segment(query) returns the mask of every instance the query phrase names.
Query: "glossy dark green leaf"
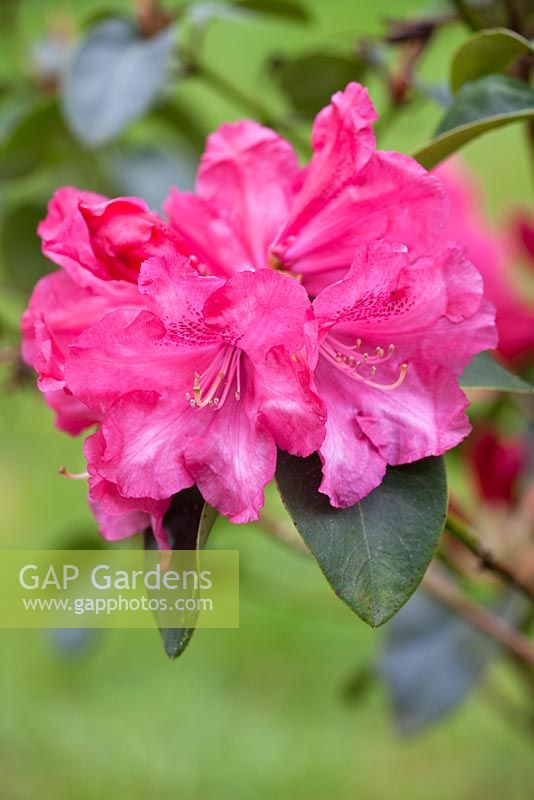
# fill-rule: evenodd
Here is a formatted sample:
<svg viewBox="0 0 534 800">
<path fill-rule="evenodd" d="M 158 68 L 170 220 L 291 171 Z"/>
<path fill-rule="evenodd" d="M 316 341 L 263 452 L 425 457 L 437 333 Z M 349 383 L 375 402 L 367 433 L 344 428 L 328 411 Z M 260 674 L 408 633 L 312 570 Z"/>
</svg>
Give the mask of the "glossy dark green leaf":
<svg viewBox="0 0 534 800">
<path fill-rule="evenodd" d="M 172 54 L 174 35 L 172 27 L 166 28 L 150 38 L 143 37 L 127 20 L 113 19 L 99 24 L 90 30 L 79 46 L 68 69 L 63 92 L 63 106 L 69 126 L 79 139 L 89 145 L 99 145 L 113 138 L 150 107 L 166 79 Z"/>
<path fill-rule="evenodd" d="M 469 83 L 460 88 L 437 130 L 435 138 L 414 153 L 413 157 L 427 169 L 431 169 L 470 141 L 493 129 L 516 122 L 534 119 L 534 91 L 527 85 L 516 79 L 500 75 L 491 75 Z"/>
<path fill-rule="evenodd" d="M 280 451 L 276 476 L 282 500 L 299 532 L 337 595 L 368 624 L 373 627 L 381 625 L 394 615 L 413 593 L 420 582 L 436 549 L 445 521 L 447 505 L 447 487 L 444 465 L 442 458 L 430 458 L 402 467 L 389 468 L 381 485 L 360 502 L 348 509 L 335 509 L 318 489 L 321 479 L 321 463 L 316 455 L 303 460 Z"/>
<path fill-rule="evenodd" d="M 487 351 L 476 355 L 464 371 L 459 380 L 460 385 L 465 389 L 477 389 L 499 391 L 526 394 L 534 394 L 534 386 L 515 375 L 499 364 Z"/>
<path fill-rule="evenodd" d="M 173 550 L 202 550 L 205 545 L 217 517 L 217 512 L 205 503 L 198 489 L 194 486 L 179 493 L 174 496 L 170 507 L 164 519 L 164 526 Z M 181 655 L 187 646 L 196 628 L 192 625 L 184 628 L 160 628 L 161 635 L 166 653 L 170 658 L 174 659 Z M 145 532 L 145 549 L 154 550 L 157 546 L 151 530 Z M 197 615 L 192 613 L 192 617 Z"/>
<path fill-rule="evenodd" d="M 384 644 L 378 667 L 379 674 L 385 682 L 391 697 L 395 722 L 402 734 L 413 734 L 436 722 L 460 704 L 481 680 L 492 659 L 499 655 L 499 647 L 493 640 L 423 591 L 419 591 L 386 627 Z M 525 611 L 525 599 L 512 594 L 503 600 L 499 609 L 500 615 L 510 623 L 517 623 Z"/>
<path fill-rule="evenodd" d="M 26 203 L 19 206 L 12 207 L 0 221 L 0 256 L 3 274 L 8 285 L 28 295 L 36 281 L 52 270 L 53 266 L 41 253 L 40 241 L 36 232 L 38 223 L 45 216 L 45 208 L 36 204 Z"/>
<path fill-rule="evenodd" d="M 277 61 L 273 64 L 272 73 L 280 88 L 289 100 L 294 110 L 305 117 L 313 117 L 319 110 L 330 102 L 331 96 L 352 81 L 361 81 L 364 75 L 366 66 L 356 54 L 351 55 L 333 54 L 317 52 Z"/>
<path fill-rule="evenodd" d="M 451 88 L 455 93 L 464 84 L 490 74 L 502 73 L 520 56 L 533 51 L 532 47 L 528 40 L 517 34 L 503 28 L 498 29 L 486 30 L 476 33 L 459 47 L 454 56 L 451 65 Z"/>
</svg>

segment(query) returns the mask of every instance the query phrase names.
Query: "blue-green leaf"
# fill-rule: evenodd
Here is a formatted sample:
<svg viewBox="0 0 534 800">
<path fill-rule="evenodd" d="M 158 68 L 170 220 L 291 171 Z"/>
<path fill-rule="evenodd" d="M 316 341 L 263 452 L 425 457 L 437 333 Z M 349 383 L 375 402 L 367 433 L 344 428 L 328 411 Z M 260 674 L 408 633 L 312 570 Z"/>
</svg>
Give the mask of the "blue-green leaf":
<svg viewBox="0 0 534 800">
<path fill-rule="evenodd" d="M 167 76 L 172 53 L 174 33 L 172 27 L 167 27 L 150 38 L 145 38 L 127 20 L 113 19 L 94 26 L 82 41 L 69 66 L 63 91 L 63 106 L 69 126 L 79 139 L 89 145 L 99 145 L 113 138 L 150 107 Z"/>
<path fill-rule="evenodd" d="M 459 382 L 463 389 L 476 389 L 517 393 L 524 394 L 534 394 L 534 386 L 510 372 L 496 361 L 487 351 L 476 355 L 461 375 Z"/>
</svg>

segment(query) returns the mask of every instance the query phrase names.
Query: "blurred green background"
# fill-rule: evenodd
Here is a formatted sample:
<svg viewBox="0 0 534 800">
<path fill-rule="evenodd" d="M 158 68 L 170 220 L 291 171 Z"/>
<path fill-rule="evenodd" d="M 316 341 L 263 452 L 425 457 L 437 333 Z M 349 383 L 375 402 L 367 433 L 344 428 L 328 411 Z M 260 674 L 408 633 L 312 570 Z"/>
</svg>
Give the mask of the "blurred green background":
<svg viewBox="0 0 534 800">
<path fill-rule="evenodd" d="M 371 632 L 338 602 L 313 564 L 267 539 L 255 526 L 233 527 L 219 520 L 212 536 L 214 547 L 239 547 L 242 561 L 241 626 L 237 631 L 198 631 L 183 658 L 172 664 L 165 656 L 156 632 L 102 632 L 82 642 L 41 631 L 0 631 L 0 797 L 9 800 L 72 800 L 164 798 L 298 798 L 452 800 L 531 798 L 534 774 L 531 744 L 489 706 L 482 689 L 439 725 L 411 741 L 396 737 L 383 688 L 375 687 L 349 702 L 346 687 L 353 673 L 377 657 L 382 631 Z M 59 464 L 83 470 L 81 443 L 53 430 L 52 416 L 35 390 L 25 387 L 1 393 L 0 495 L 2 499 L 0 545 L 5 548 L 73 546 L 79 538 L 98 536 L 85 501 L 85 486 L 57 476 Z M 253 22 L 217 21 L 208 30 L 205 52 L 210 65 L 278 111 L 284 103 L 266 74 L 264 63 L 274 53 L 286 54 L 381 31 L 383 16 L 407 17 L 429 9 L 426 4 L 402 0 L 353 3 L 346 0 L 306 0 L 314 16 L 311 25 L 293 25 L 265 17 Z M 488 213 L 494 218 L 512 206 L 532 202 L 523 131 L 515 125 L 474 142 L 462 153 L 487 188 Z M 56 19 L 77 23 L 92 14 L 131 7 L 131 3 L 78 0 L 29 0 L 15 4 L 14 25 L 2 34 L 0 80 L 5 79 Z M 381 147 L 410 152 L 431 135 L 443 110 L 428 102 L 402 112 L 380 140 Z M 244 112 L 195 79 L 174 89 L 206 133 L 222 121 L 239 118 Z M 424 59 L 421 74 L 430 81 L 445 83 L 451 51 L 467 34 L 458 24 L 441 33 Z M 46 180 L 40 174 L 5 189 L 11 196 L 40 197 L 56 167 L 51 163 Z M 139 121 L 128 133 L 132 140 L 153 141 L 151 121 Z M 379 108 L 384 108 L 384 91 L 377 81 L 371 81 L 371 93 Z M 498 666 L 491 679 L 503 681 Z M 61 183 L 75 179 L 61 173 Z"/>
</svg>

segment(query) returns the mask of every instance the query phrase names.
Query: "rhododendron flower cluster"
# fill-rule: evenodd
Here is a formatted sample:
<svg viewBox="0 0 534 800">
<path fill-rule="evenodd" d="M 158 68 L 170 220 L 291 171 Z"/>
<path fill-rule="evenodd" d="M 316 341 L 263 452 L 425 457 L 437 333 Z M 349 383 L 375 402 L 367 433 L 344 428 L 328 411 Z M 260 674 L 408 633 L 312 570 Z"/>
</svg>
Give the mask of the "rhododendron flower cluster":
<svg viewBox="0 0 534 800">
<path fill-rule="evenodd" d="M 314 346 L 312 310 L 304 288 L 291 278 L 269 270 L 239 273 L 228 280 L 201 276 L 180 256 L 148 259 L 142 266 L 138 288 L 147 296 L 147 311 L 117 310 L 80 336 L 72 347 L 65 373 L 69 388 L 102 420 L 98 432 L 89 438 L 85 447 L 92 475 L 113 483 L 122 497 L 137 498 L 145 511 L 153 511 L 153 500 L 165 502 L 175 493 L 196 483 L 206 500 L 237 522 L 256 518 L 265 485 L 274 475 L 277 445 L 297 455 L 308 455 L 318 448 L 324 436 L 324 412 L 322 403 L 311 389 L 311 370 L 306 352 Z"/>
<path fill-rule="evenodd" d="M 265 486 L 274 476 L 277 447 L 301 457 L 319 451 L 324 477 L 320 488 L 338 508 L 354 504 L 381 483 L 387 466 L 407 463 L 451 449 L 470 431 L 458 377 L 475 353 L 496 346 L 493 309 L 483 296 L 482 278 L 460 248 L 447 239 L 448 202 L 439 180 L 405 155 L 376 151 L 372 125 L 377 116 L 364 88 L 352 83 L 317 116 L 313 129 L 311 162 L 302 170 L 290 145 L 272 131 L 248 120 L 223 126 L 208 139 L 194 194 L 173 189 L 165 205 L 167 224 L 136 198 L 107 199 L 70 188 L 58 191 L 40 228 L 44 253 L 62 268 L 39 282 L 23 319 L 24 357 L 39 372 L 39 384 L 62 429 L 72 434 L 97 424 L 85 443 L 91 503 L 106 537 L 127 536 L 151 521 L 161 546 L 166 545 L 161 520 L 174 494 L 196 483 L 205 499 L 234 522 L 257 520 Z"/>
<path fill-rule="evenodd" d="M 521 281 L 520 265 L 523 261 L 530 270 L 530 278 L 534 270 L 534 223 L 525 211 L 517 211 L 513 217 L 497 228 L 491 227 L 483 213 L 483 194 L 474 177 L 458 159 L 453 159 L 436 169 L 435 174 L 439 176 L 451 202 L 451 212 L 448 223 L 442 234 L 444 240 L 455 240 L 465 247 L 467 255 L 483 276 L 486 296 L 496 307 L 496 322 L 499 336 L 498 351 L 505 361 L 512 365 L 528 361 L 534 355 L 534 302 L 529 302 L 525 293 L 520 291 Z"/>
</svg>

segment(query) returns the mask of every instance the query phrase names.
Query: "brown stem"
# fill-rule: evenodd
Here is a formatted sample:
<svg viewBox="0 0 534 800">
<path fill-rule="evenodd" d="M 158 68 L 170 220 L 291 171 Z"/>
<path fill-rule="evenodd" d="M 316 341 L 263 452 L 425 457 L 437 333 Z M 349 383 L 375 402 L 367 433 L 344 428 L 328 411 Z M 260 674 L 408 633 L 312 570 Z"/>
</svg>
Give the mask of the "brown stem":
<svg viewBox="0 0 534 800">
<path fill-rule="evenodd" d="M 393 45 L 410 41 L 425 39 L 437 29 L 440 29 L 457 21 L 457 14 L 445 14 L 441 15 L 425 16 L 412 19 L 385 18 L 388 30 L 384 40 L 388 43 Z"/>
<path fill-rule="evenodd" d="M 427 572 L 422 584 L 424 588 L 439 600 L 514 654 L 530 667 L 534 667 L 534 646 L 527 637 L 489 610 L 480 606 L 462 594 L 460 590 L 449 580 L 432 567 Z"/>
<path fill-rule="evenodd" d="M 162 9 L 160 0 L 134 0 L 134 5 L 135 15 L 138 27 L 144 36 L 149 37 L 153 36 L 169 24 L 172 20 L 172 15 Z"/>
<path fill-rule="evenodd" d="M 510 566 L 501 562 L 477 539 L 470 532 L 457 518 L 449 515 L 446 524 L 446 531 L 474 555 L 479 559 L 482 567 L 487 570 L 495 573 L 507 583 L 515 588 L 527 597 L 530 601 L 534 602 L 534 590 L 532 586 L 526 583 L 522 577 Z"/>
<path fill-rule="evenodd" d="M 504 5 L 505 5 L 508 17 L 508 25 L 507 27 L 516 32 L 521 33 L 521 21 L 520 16 L 513 0 L 504 0 Z"/>
<path fill-rule="evenodd" d="M 391 73 L 389 83 L 390 102 L 395 107 L 401 106 L 406 101 L 413 86 L 415 69 L 419 61 L 425 52 L 431 37 L 431 32 L 426 37 L 414 41 L 410 41 L 403 45 L 403 49 L 400 62 L 397 68 Z"/>
</svg>

